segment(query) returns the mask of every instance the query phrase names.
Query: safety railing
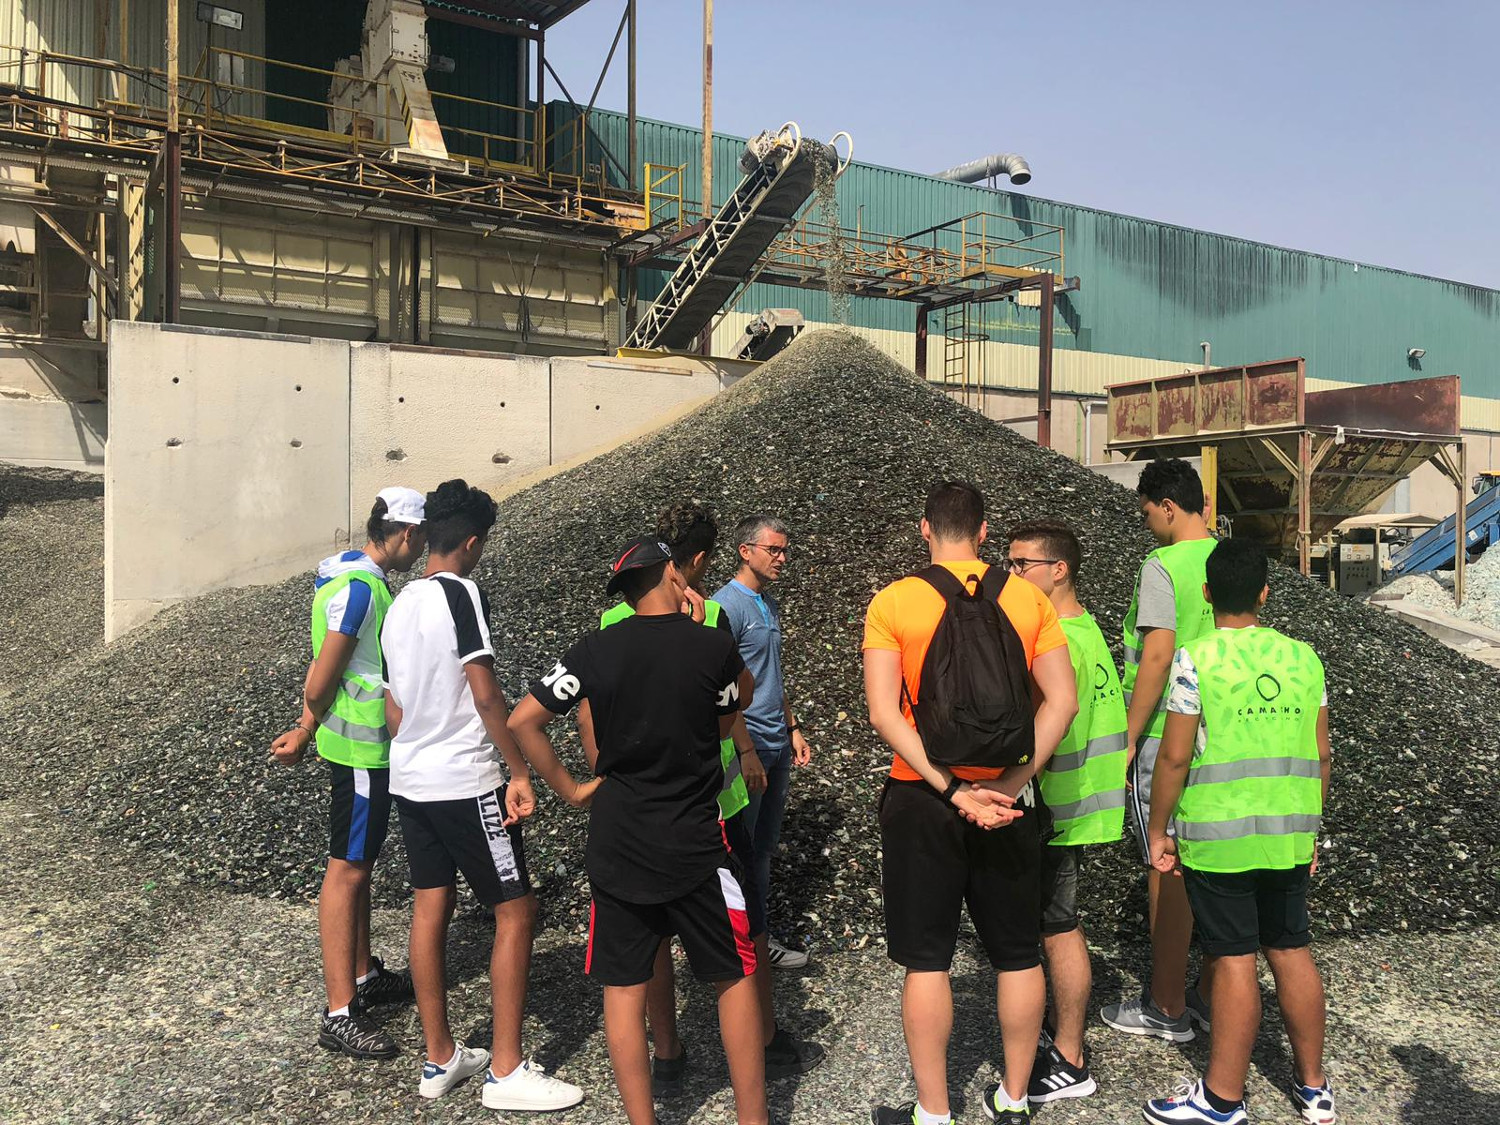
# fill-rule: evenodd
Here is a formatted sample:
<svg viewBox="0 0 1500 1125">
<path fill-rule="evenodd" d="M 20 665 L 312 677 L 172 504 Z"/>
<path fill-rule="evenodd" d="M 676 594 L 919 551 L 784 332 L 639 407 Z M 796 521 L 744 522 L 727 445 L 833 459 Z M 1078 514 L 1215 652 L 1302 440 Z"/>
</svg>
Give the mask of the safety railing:
<svg viewBox="0 0 1500 1125">
<path fill-rule="evenodd" d="M 686 165 L 664 165 L 647 162 L 643 168 L 645 226 L 649 230 L 661 229 L 665 233 L 676 233 L 689 224 L 684 204 L 683 177 Z"/>
</svg>

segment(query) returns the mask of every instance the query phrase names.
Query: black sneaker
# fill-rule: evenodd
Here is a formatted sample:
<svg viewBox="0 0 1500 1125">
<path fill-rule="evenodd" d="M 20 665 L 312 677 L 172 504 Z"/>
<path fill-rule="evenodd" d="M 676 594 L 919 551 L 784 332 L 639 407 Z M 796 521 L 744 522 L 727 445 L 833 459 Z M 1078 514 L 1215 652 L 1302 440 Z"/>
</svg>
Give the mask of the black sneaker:
<svg viewBox="0 0 1500 1125">
<path fill-rule="evenodd" d="M 360 1059 L 386 1060 L 398 1057 L 400 1048 L 388 1033 L 361 1010 L 351 1007 L 351 1015 L 330 1016 L 324 1008 L 318 1040 L 319 1046 Z"/>
<path fill-rule="evenodd" d="M 880 1105 L 873 1108 L 871 1112 L 872 1125 L 915 1125 L 916 1116 L 915 1111 L 917 1104 L 913 1101 L 898 1107 L 891 1107 Z"/>
<path fill-rule="evenodd" d="M 823 1060 L 826 1053 L 823 1047 L 815 1043 L 800 1040 L 786 1029 L 778 1028 L 765 1050 L 765 1078 L 770 1080 L 805 1074 L 817 1067 Z"/>
<path fill-rule="evenodd" d="M 684 1044 L 680 1054 L 674 1058 L 664 1058 L 658 1055 L 654 1055 L 652 1061 L 652 1078 L 654 1082 L 663 1083 L 674 1083 L 681 1080 L 687 1067 L 687 1050 Z"/>
<path fill-rule="evenodd" d="M 367 1008 L 382 1005 L 403 1002 L 413 998 L 414 993 L 409 971 L 394 972 L 386 969 L 382 961 L 372 956 L 370 961 L 374 975 L 356 987 L 356 995 L 359 1002 Z"/>
<path fill-rule="evenodd" d="M 1097 1084 L 1085 1066 L 1076 1068 L 1052 1045 L 1044 1052 L 1040 1052 L 1034 1065 L 1028 1089 L 1028 1100 L 1033 1104 L 1042 1104 L 1061 1099 L 1085 1097 L 1096 1092 Z"/>
<path fill-rule="evenodd" d="M 1030 1125 L 1031 1119 L 1029 1106 L 998 1109 L 996 1102 L 998 1093 L 1002 1087 L 997 1083 L 986 1086 L 983 1102 L 983 1110 L 986 1118 L 1001 1125 Z"/>
</svg>

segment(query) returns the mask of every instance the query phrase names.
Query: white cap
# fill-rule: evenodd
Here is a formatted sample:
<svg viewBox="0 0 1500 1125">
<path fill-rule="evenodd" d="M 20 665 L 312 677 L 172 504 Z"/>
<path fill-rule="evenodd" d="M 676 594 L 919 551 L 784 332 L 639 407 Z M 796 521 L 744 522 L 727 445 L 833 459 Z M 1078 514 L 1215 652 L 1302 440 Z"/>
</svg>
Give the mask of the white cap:
<svg viewBox="0 0 1500 1125">
<path fill-rule="evenodd" d="M 415 525 L 425 522 L 425 500 L 423 495 L 412 489 L 398 486 L 392 486 L 381 490 L 377 497 L 386 503 L 385 520 Z"/>
</svg>

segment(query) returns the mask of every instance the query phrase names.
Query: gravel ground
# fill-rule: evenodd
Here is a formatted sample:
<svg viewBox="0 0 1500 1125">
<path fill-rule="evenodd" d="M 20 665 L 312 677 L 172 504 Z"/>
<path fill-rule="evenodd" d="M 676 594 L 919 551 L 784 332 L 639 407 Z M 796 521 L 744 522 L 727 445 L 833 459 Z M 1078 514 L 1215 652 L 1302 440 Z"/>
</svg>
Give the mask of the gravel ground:
<svg viewBox="0 0 1500 1125">
<path fill-rule="evenodd" d="M 0 697 L 15 689 L 40 669 L 51 670 L 79 653 L 99 647 L 103 637 L 103 479 L 101 475 L 22 467 L 0 463 L 0 604 L 0 631 L 8 638 L 25 637 L 25 644 L 8 643 L 0 648 Z"/>
<path fill-rule="evenodd" d="M 505 500 L 478 578 L 493 604 L 501 679 L 513 698 L 597 617 L 606 568 L 620 542 L 649 524 L 661 503 L 692 494 L 716 503 L 727 526 L 752 509 L 778 511 L 792 525 L 797 554 L 782 585 L 788 682 L 818 759 L 794 781 L 772 919 L 780 935 L 851 949 L 881 932 L 873 808 L 889 758 L 864 721 L 859 652 L 864 607 L 876 588 L 925 562 L 916 529 L 925 488 L 937 474 L 969 476 L 986 489 L 997 534 L 1023 515 L 1057 514 L 1083 529 L 1085 597 L 1113 638 L 1140 559 L 1149 547 L 1131 493 L 943 398 L 850 334 L 811 334 L 697 414 Z M 55 812 L 97 823 L 156 873 L 280 898 L 307 896 L 319 879 L 327 781 L 317 763 L 288 772 L 267 762 L 268 742 L 295 718 L 307 653 L 306 618 L 311 582 L 301 578 L 278 586 L 216 594 L 172 609 L 105 651 L 88 653 L 22 697 L 0 702 L 0 752 L 26 764 L 25 774 L 0 772 L 0 798 L 23 787 Z M 1497 698 L 1500 677 L 1395 619 L 1278 568 L 1269 620 L 1315 645 L 1328 667 L 1336 763 L 1317 907 L 1335 932 L 1447 929 L 1500 918 L 1500 823 L 1494 815 L 1500 734 L 1473 709 Z M 581 849 L 585 820 L 545 796 L 527 834 L 534 867 L 554 884 L 552 925 L 575 925 L 585 910 Z M 1086 901 L 1100 931 L 1133 938 L 1144 924 L 1139 875 L 1123 847 L 1107 854 Z M 405 892 L 399 846 L 375 885 L 379 902 L 400 904 Z"/>
<path fill-rule="evenodd" d="M 1492 629 L 1500 630 L 1500 549 L 1490 549 L 1467 567 L 1464 606 L 1456 607 L 1454 603 L 1454 575 L 1450 570 L 1396 578 L 1374 593 L 1372 597 L 1383 599 L 1400 598 L 1469 620 Z"/>
<path fill-rule="evenodd" d="M 32 1123 L 494 1121 L 471 1084 L 437 1104 L 416 1096 L 420 1038 L 412 1008 L 389 1009 L 385 1018 L 406 1052 L 391 1064 L 363 1064 L 328 1055 L 313 1044 L 319 987 L 315 908 L 168 881 L 66 819 L 9 800 L 0 802 L 0 823 L 9 861 L 0 870 L 0 1048 L 9 1072 L 0 1093 L 0 1121 Z M 1500 926 L 1484 925 L 1462 934 L 1332 939 L 1317 947 L 1330 995 L 1328 1065 L 1347 1125 L 1397 1121 L 1418 1125 L 1478 1125 L 1495 1122 L 1500 1088 L 1500 976 L 1494 969 Z M 811 1076 L 772 1084 L 773 1121 L 862 1122 L 871 1103 L 913 1097 L 899 1028 L 899 973 L 873 943 L 863 950 L 820 954 L 809 972 L 779 976 L 780 1005 L 791 1025 L 828 1045 L 830 1058 Z M 524 1042 L 539 1060 L 590 1092 L 584 1107 L 546 1119 L 565 1125 L 621 1121 L 600 1029 L 600 993 L 582 978 L 582 934 L 553 926 L 538 941 Z M 1040 1111 L 1040 1120 L 1091 1125 L 1138 1120 L 1138 1103 L 1206 1064 L 1206 1040 L 1180 1047 L 1113 1034 L 1095 1022 L 1089 1033 L 1100 1094 Z M 662 1125 L 727 1125 L 734 1116 L 709 996 L 682 973 L 683 1034 L 695 1057 L 681 1094 L 660 1101 Z M 981 1121 L 978 1100 L 999 1058 L 991 979 L 966 949 L 955 968 L 957 1017 L 950 1068 L 962 1121 Z M 482 1041 L 487 1017 L 486 926 L 468 915 L 455 925 L 450 971 L 454 1024 Z M 1291 1064 L 1275 1018 L 1269 1013 L 1248 1085 L 1255 1122 L 1297 1122 L 1282 1093 Z M 1135 987 L 1147 967 L 1145 950 L 1106 939 L 1095 946 L 1096 1004 Z M 373 921 L 377 949 L 401 961 L 407 916 L 381 908 Z"/>
</svg>

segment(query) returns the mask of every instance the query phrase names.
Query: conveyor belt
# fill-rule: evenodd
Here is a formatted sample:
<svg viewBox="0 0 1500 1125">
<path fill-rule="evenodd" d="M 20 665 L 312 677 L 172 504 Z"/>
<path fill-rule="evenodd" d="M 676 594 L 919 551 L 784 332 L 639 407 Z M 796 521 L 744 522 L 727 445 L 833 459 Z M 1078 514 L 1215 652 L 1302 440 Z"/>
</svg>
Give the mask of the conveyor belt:
<svg viewBox="0 0 1500 1125">
<path fill-rule="evenodd" d="M 635 349 L 687 350 L 751 272 L 779 234 L 786 228 L 814 191 L 818 160 L 827 161 L 833 169 L 839 166 L 839 156 L 831 145 L 799 137 L 785 128 L 774 137 L 766 133 L 752 142 L 740 164 L 747 173 L 668 281 L 666 287 L 636 325 L 625 345 Z"/>
</svg>

